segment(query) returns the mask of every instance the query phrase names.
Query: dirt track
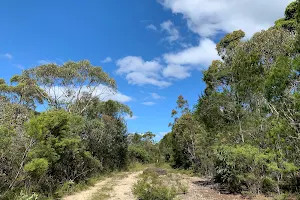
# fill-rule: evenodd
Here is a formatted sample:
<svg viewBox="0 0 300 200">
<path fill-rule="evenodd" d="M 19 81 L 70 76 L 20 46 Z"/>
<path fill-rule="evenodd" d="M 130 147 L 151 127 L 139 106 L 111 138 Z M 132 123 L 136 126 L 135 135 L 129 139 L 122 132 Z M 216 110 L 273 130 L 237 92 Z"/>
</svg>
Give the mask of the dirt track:
<svg viewBox="0 0 300 200">
<path fill-rule="evenodd" d="M 94 200 L 99 199 L 122 200 L 135 200 L 135 199 L 132 193 L 132 187 L 137 180 L 138 175 L 143 172 L 133 172 L 121 173 L 118 175 L 108 178 L 104 180 L 100 181 L 92 187 L 85 191 L 80 192 L 62 199 L 66 200 Z M 189 188 L 187 194 L 178 196 L 177 199 L 186 200 L 240 200 L 244 199 L 239 195 L 235 195 L 223 194 L 216 190 L 212 189 L 212 186 L 208 180 L 197 177 L 190 177 L 182 174 L 182 179 L 188 182 Z M 260 197 L 255 200 L 263 200 L 268 198 Z M 103 194 L 105 196 L 103 199 Z"/>
<path fill-rule="evenodd" d="M 105 187 L 106 187 L 111 184 L 112 190 L 108 191 L 110 197 L 107 199 L 116 200 L 130 200 L 134 199 L 134 197 L 131 191 L 132 185 L 136 182 L 138 178 L 136 177 L 142 172 L 133 172 L 131 173 L 123 173 L 118 176 L 105 179 L 105 180 L 99 182 L 92 187 L 85 191 L 80 192 L 70 196 L 63 198 L 65 200 L 88 200 L 92 199 L 95 194 Z"/>
</svg>

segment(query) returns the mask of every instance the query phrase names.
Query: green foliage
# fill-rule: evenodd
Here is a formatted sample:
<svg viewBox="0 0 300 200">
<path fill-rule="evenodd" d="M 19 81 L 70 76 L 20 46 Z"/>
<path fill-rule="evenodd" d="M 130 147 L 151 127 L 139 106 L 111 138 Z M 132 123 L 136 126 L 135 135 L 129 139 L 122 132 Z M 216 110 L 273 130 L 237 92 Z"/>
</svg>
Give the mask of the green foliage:
<svg viewBox="0 0 300 200">
<path fill-rule="evenodd" d="M 153 163 L 161 160 L 160 155 L 159 148 L 158 144 L 155 143 L 153 139 L 155 136 L 152 132 L 147 132 L 143 134 L 136 133 L 132 134 L 129 134 L 128 139 L 129 144 L 128 149 L 128 158 L 130 162 Z"/>
<path fill-rule="evenodd" d="M 140 199 L 147 200 L 171 200 L 175 198 L 176 194 L 176 188 L 171 186 L 166 185 L 161 178 L 158 173 L 152 170 L 148 170 L 144 171 L 141 177 L 138 181 L 133 187 L 133 192 L 136 197 Z"/>
<path fill-rule="evenodd" d="M 235 32 L 225 35 L 225 37 L 217 44 L 217 48 L 218 54 L 223 58 L 221 59 L 226 59 L 225 55 L 230 53 L 234 48 L 238 46 L 242 38 L 245 37 L 245 33 L 241 30 L 237 30 L 239 31 L 233 31 Z"/>
<path fill-rule="evenodd" d="M 81 132 L 79 132 L 78 125 L 81 121 L 79 116 L 72 115 L 62 110 L 50 111 L 43 113 L 36 117 L 32 118 L 26 126 L 28 135 L 34 139 L 35 143 L 29 153 L 29 160 L 24 168 L 28 173 L 31 178 L 32 185 L 35 185 L 36 191 L 48 192 L 56 189 L 59 183 L 72 180 L 77 182 L 91 176 L 92 172 L 96 170 L 100 167 L 100 162 L 89 153 L 82 144 L 80 137 Z"/>
<path fill-rule="evenodd" d="M 285 11 L 285 18 L 289 20 L 290 19 L 295 19 L 297 14 L 296 12 L 297 12 L 298 3 L 299 2 L 295 1 L 291 3 L 287 6 L 287 7 Z"/>
<path fill-rule="evenodd" d="M 280 159 L 273 153 L 265 152 L 255 147 L 249 145 L 226 146 L 223 145 L 216 148 L 216 153 L 217 157 L 216 164 L 216 181 L 220 182 L 228 186 L 230 191 L 235 192 L 239 192 L 243 190 L 249 190 L 253 193 L 260 193 L 262 189 L 263 192 L 269 191 L 278 192 L 279 188 L 282 183 L 281 177 L 291 175 L 299 169 L 292 163 L 287 163 L 284 159 Z"/>
<path fill-rule="evenodd" d="M 21 186 L 23 182 L 25 177 L 24 172 L 22 168 L 27 156 L 28 150 L 31 144 L 31 140 L 25 136 L 24 124 L 26 120 L 30 117 L 31 113 L 25 106 L 17 104 L 13 104 L 8 101 L 0 101 L 0 161 L 0 182 L 3 184 L 0 184 L 0 198 L 3 194 L 5 198 L 9 199 L 12 194 L 12 190 L 18 182 Z"/>
<path fill-rule="evenodd" d="M 24 166 L 24 169 L 25 171 L 30 173 L 31 175 L 32 176 L 39 177 L 43 175 L 47 172 L 49 165 L 48 160 L 47 160 L 43 158 L 37 158 L 32 160 Z"/>
<path fill-rule="evenodd" d="M 261 187 L 262 182 L 266 174 L 263 173 L 267 170 L 267 163 L 274 160 L 275 155 L 270 154 L 266 154 L 260 153 L 259 149 L 246 144 L 245 146 L 238 146 L 234 147 L 228 146 L 223 146 L 217 147 L 216 152 L 217 157 L 216 164 L 216 181 L 220 182 L 229 186 L 229 190 L 233 192 L 239 192 L 243 189 L 250 189 L 252 192 L 257 193 Z"/>
<path fill-rule="evenodd" d="M 131 161 L 134 162 L 149 163 L 150 161 L 150 155 L 148 153 L 143 147 L 135 145 L 130 145 L 128 148 L 128 156 Z"/>
<path fill-rule="evenodd" d="M 275 27 L 278 27 L 283 28 L 290 31 L 295 31 L 297 27 L 297 20 L 296 22 L 297 13 L 298 1 L 293 1 L 295 2 L 290 3 L 287 7 L 285 11 L 285 17 L 280 19 L 275 22 Z"/>
<path fill-rule="evenodd" d="M 81 61 L 75 62 L 71 61 L 67 62 L 62 65 L 58 65 L 54 63 L 39 66 L 28 70 L 24 70 L 21 77 L 29 77 L 33 82 L 35 84 L 41 87 L 48 94 L 47 99 L 51 107 L 57 108 L 63 108 L 69 111 L 76 112 L 72 109 L 75 109 L 80 114 L 84 111 L 89 104 L 85 100 L 86 104 L 82 105 L 80 110 L 76 107 L 72 106 L 72 103 L 85 99 L 90 100 L 94 97 L 104 98 L 99 96 L 103 91 L 107 90 L 116 91 L 116 84 L 115 80 L 109 77 L 108 74 L 103 71 L 101 67 L 93 66 L 90 62 L 86 60 Z M 101 85 L 105 86 L 102 91 L 97 91 Z"/>
<path fill-rule="evenodd" d="M 171 116 L 175 118 L 171 124 L 172 130 L 158 144 L 153 141 L 155 135 L 150 132 L 142 134 L 127 134 L 127 128 L 123 116 L 133 114 L 128 106 L 111 100 L 103 101 L 101 94 L 106 91 L 115 92 L 117 89 L 116 82 L 100 68 L 85 60 L 77 62 L 70 61 L 60 65 L 53 63 L 32 68 L 12 77 L 9 83 L 0 78 L 0 198 L 11 199 L 17 196 L 21 199 L 37 199 L 36 191 L 40 197 L 61 197 L 65 191 L 72 191 L 73 185 L 83 186 L 93 174 L 124 168 L 130 162 L 152 163 L 161 164 L 162 160 L 169 163 L 175 168 L 191 169 L 200 174 L 214 176 L 215 180 L 226 186 L 231 192 L 264 193 L 276 192 L 280 195 L 285 192 L 300 192 L 300 180 L 297 174 L 300 167 L 300 89 L 299 85 L 300 63 L 299 54 L 300 41 L 299 37 L 300 7 L 299 1 L 294 1 L 286 8 L 285 17 L 276 21 L 274 27 L 254 34 L 251 39 L 244 39 L 245 33 L 241 30 L 229 33 L 215 46 L 222 60 L 213 61 L 209 68 L 203 72 L 206 85 L 204 93 L 192 110 L 186 100 L 181 94 L 177 100 L 177 106 L 172 111 Z M 135 194 L 140 199 L 173 199 L 178 191 L 186 191 L 185 187 L 170 175 L 160 175 L 154 170 L 147 170 L 133 189 Z M 38 113 L 34 110 L 40 103 L 49 108 L 46 112 Z"/>
<path fill-rule="evenodd" d="M 127 164 L 127 157 L 128 146 L 126 125 L 123 116 L 127 115 L 131 116 L 132 112 L 128 106 L 112 100 L 103 101 L 103 92 L 116 92 L 116 82 L 99 67 L 91 65 L 90 61 L 69 62 L 61 65 L 53 64 L 42 65 L 28 70 L 23 70 L 22 74 L 13 76 L 9 85 L 4 79 L 0 79 L 0 183 L 0 199 L 13 199 L 22 190 L 26 198 L 30 198 L 32 191 L 37 193 L 42 197 L 60 197 L 65 192 L 73 191 L 74 185 L 82 187 L 87 184 L 87 180 L 95 174 L 124 168 Z M 49 110 L 41 113 L 34 111 L 39 104 L 44 105 Z"/>
<path fill-rule="evenodd" d="M 27 194 L 23 192 L 25 191 L 21 191 L 20 195 L 17 197 L 16 196 L 16 200 L 38 200 L 39 197 L 38 194 L 35 193 L 31 194 Z"/>
<path fill-rule="evenodd" d="M 13 103 L 15 103 L 20 104 L 32 109 L 35 109 L 37 103 L 42 104 L 43 104 L 46 99 L 47 95 L 37 84 L 36 86 L 36 82 L 31 79 L 27 76 L 22 76 L 16 75 L 11 78 L 11 84 L 9 85 L 2 79 L 0 82 L 0 97 L 5 99 Z"/>
<path fill-rule="evenodd" d="M 172 124 L 172 132 L 166 135 L 160 143 L 160 148 L 167 161 L 177 168 L 183 167 L 190 168 L 199 173 L 214 176 L 216 181 L 224 185 L 232 192 L 240 192 L 249 194 L 268 193 L 299 192 L 300 182 L 297 173 L 300 166 L 300 150 L 299 141 L 300 125 L 299 64 L 299 34 L 295 32 L 299 22 L 300 5 L 297 1 L 291 3 L 286 9 L 284 18 L 275 22 L 275 27 L 256 33 L 249 39 L 241 39 L 246 35 L 242 30 L 235 31 L 224 36 L 216 46 L 216 48 L 222 60 L 213 61 L 209 68 L 203 72 L 206 85 L 204 93 L 199 99 L 193 110 L 189 108 L 188 104 L 181 95 L 178 99 L 176 108 L 172 110 L 171 116 L 175 118 Z"/>
<path fill-rule="evenodd" d="M 121 169 L 126 166 L 127 145 L 126 134 L 126 129 L 125 125 L 122 120 L 114 118 L 110 116 L 103 116 L 101 119 L 85 120 L 86 128 L 85 134 L 82 139 L 86 144 L 87 148 L 97 159 L 102 161 L 102 166 L 107 170 Z"/>
<path fill-rule="evenodd" d="M 290 61 L 288 57 L 280 57 L 282 58 L 278 58 L 275 64 L 270 71 L 266 79 L 266 89 L 267 99 L 270 101 L 276 101 L 281 99 L 284 95 L 287 87 L 288 87 L 291 80 L 290 80 L 293 76 L 291 69 L 292 71 L 291 59 Z"/>
<path fill-rule="evenodd" d="M 161 139 L 159 143 L 159 147 L 160 153 L 163 158 L 166 162 L 172 162 L 174 157 L 173 150 L 173 135 L 171 131 L 170 133 L 168 133 Z"/>
</svg>

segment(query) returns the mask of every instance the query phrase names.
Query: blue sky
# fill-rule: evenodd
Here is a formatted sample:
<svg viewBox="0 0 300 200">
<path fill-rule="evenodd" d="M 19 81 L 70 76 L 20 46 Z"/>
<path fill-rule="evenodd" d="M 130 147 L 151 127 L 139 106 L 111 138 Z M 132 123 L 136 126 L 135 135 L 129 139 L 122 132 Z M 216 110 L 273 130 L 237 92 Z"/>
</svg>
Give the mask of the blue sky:
<svg viewBox="0 0 300 200">
<path fill-rule="evenodd" d="M 254 32 L 267 28 L 272 25 L 275 20 L 283 16 L 285 7 L 293 0 L 266 0 L 262 2 L 258 0 L 234 0 L 230 2 L 223 0 L 161 0 L 129 0 L 123 1 L 117 0 L 101 1 L 93 0 L 81 1 L 77 0 L 49 1 L 27 0 L 28 1 L 7 0 L 1 1 L 0 12 L 1 33 L 0 38 L 0 72 L 1 78 L 9 79 L 14 74 L 21 73 L 22 69 L 30 68 L 48 62 L 55 62 L 59 64 L 69 60 L 76 60 L 89 59 L 93 65 L 100 66 L 117 80 L 119 94 L 113 98 L 129 105 L 134 113 L 134 117 L 127 120 L 129 132 L 142 132 L 151 131 L 160 137 L 170 130 L 168 123 L 172 121 L 170 114 L 179 95 L 183 95 L 191 105 L 195 104 L 205 85 L 202 80 L 201 70 L 206 69 L 213 59 L 218 59 L 215 49 L 215 43 L 226 33 L 239 29 L 243 29 L 249 38 Z"/>
</svg>

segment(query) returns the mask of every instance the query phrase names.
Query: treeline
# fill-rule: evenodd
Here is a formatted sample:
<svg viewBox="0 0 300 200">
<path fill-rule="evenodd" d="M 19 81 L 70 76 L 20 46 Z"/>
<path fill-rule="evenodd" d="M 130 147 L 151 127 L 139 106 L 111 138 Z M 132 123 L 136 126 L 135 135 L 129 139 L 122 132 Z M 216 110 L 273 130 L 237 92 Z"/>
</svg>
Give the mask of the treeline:
<svg viewBox="0 0 300 200">
<path fill-rule="evenodd" d="M 245 33 L 241 30 L 235 31 L 227 35 L 218 43 L 216 48 L 221 59 L 214 61 L 204 73 L 203 81 L 207 84 L 204 93 L 200 96 L 197 104 L 191 109 L 184 97 L 180 96 L 177 101 L 177 108 L 171 112 L 175 122 L 171 124 L 173 130 L 160 141 L 160 149 L 166 160 L 177 168 L 192 168 L 198 173 L 205 175 L 213 176 L 215 181 L 220 183 L 232 192 L 240 192 L 256 194 L 262 193 L 266 194 L 271 193 L 299 192 L 300 186 L 300 84 L 300 42 L 297 29 L 299 22 L 300 15 L 298 2 L 293 2 L 286 8 L 285 17 L 276 21 L 274 26 L 267 30 L 256 33 L 249 39 L 244 39 Z"/>
<path fill-rule="evenodd" d="M 48 64 L 25 70 L 19 75 L 14 75 L 8 84 L 4 79 L 0 79 L 0 199 L 31 199 L 56 198 L 61 196 L 65 189 L 79 183 L 85 183 L 90 178 L 97 174 L 126 168 L 132 161 L 151 162 L 156 158 L 149 153 L 153 151 L 153 134 L 149 133 L 142 135 L 137 134 L 128 136 L 124 115 L 133 115 L 128 107 L 118 102 L 104 99 L 106 94 L 113 94 L 117 90 L 115 81 L 111 78 L 99 67 L 93 66 L 87 61 L 67 62 L 62 65 Z"/>
</svg>

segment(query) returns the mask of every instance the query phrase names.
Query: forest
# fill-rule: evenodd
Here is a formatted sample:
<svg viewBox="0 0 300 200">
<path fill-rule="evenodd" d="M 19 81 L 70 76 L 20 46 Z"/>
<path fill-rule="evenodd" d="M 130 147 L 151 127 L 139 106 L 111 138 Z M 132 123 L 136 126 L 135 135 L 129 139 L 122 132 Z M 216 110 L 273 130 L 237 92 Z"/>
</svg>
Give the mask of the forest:
<svg viewBox="0 0 300 200">
<path fill-rule="evenodd" d="M 128 106 L 119 102 L 105 99 L 102 94 L 117 92 L 117 82 L 98 66 L 94 66 L 86 60 L 76 62 L 70 61 L 63 64 L 45 64 L 24 70 L 7 81 L 0 79 L 0 199 L 55 199 L 63 197 L 66 188 L 79 184 L 88 184 L 89 180 L 96 176 L 118 170 L 127 170 L 133 164 L 166 163 L 176 169 L 192 170 L 195 175 L 211 177 L 230 192 L 248 195 L 298 194 L 300 190 L 300 39 L 298 33 L 300 29 L 300 3 L 294 1 L 285 9 L 285 17 L 274 22 L 274 26 L 256 33 L 250 38 L 245 38 L 244 30 L 238 30 L 224 36 L 216 47 L 220 60 L 213 61 L 207 70 L 203 71 L 203 77 L 206 87 L 195 105 L 190 105 L 184 97 L 178 94 L 177 105 L 170 113 L 173 119 L 169 125 L 172 131 L 165 135 L 160 142 L 153 141 L 155 136 L 152 132 L 140 133 L 128 133 L 124 117 L 133 114 Z"/>
</svg>

